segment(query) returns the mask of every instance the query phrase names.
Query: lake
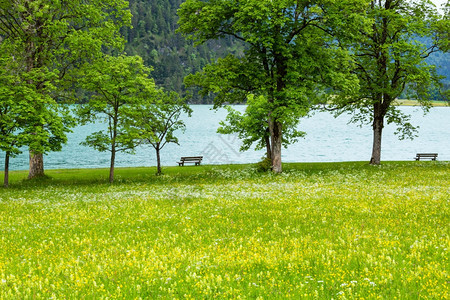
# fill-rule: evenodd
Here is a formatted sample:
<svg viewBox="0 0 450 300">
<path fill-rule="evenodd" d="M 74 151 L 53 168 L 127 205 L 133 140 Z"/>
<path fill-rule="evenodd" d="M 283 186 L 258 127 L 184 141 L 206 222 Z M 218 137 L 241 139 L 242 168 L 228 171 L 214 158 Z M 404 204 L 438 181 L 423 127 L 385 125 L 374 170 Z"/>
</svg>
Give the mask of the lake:
<svg viewBox="0 0 450 300">
<path fill-rule="evenodd" d="M 299 128 L 307 133 L 305 138 L 283 150 L 282 155 L 283 162 L 329 162 L 352 161 L 369 161 L 371 156 L 372 138 L 371 126 L 359 127 L 355 124 L 347 124 L 350 117 L 346 114 L 335 119 L 330 113 L 320 112 L 302 120 Z M 255 151 L 239 152 L 240 142 L 236 136 L 222 135 L 216 133 L 220 120 L 224 120 L 226 116 L 226 109 L 212 110 L 212 106 L 204 105 L 194 105 L 192 117 L 185 119 L 186 131 L 178 134 L 180 145 L 168 144 L 161 151 L 162 166 L 175 166 L 181 156 L 193 156 L 204 155 L 204 164 L 254 163 L 259 161 L 264 154 L 264 151 Z M 412 160 L 417 152 L 434 152 L 439 153 L 438 160 L 450 161 L 450 107 L 433 107 L 425 117 L 419 107 L 401 107 L 401 111 L 412 115 L 411 121 L 413 125 L 420 125 L 419 136 L 413 140 L 405 140 L 401 141 L 394 135 L 395 127 L 390 125 L 386 126 L 383 133 L 382 150 L 382 160 Z M 73 133 L 68 134 L 68 142 L 63 148 L 61 152 L 52 152 L 44 157 L 45 169 L 86 168 L 109 168 L 110 152 L 99 152 L 93 149 L 79 144 L 88 134 L 106 128 L 104 123 L 81 126 L 73 129 Z M 118 153 L 116 157 L 116 167 L 156 166 L 156 155 L 154 149 L 148 146 L 140 146 L 134 155 Z M 10 164 L 10 170 L 28 170 L 28 153 L 24 152 L 16 158 L 12 158 Z M 0 168 L 4 169 L 4 153 L 1 153 Z M 246 106 L 235 106 L 239 111 L 244 111 Z"/>
</svg>

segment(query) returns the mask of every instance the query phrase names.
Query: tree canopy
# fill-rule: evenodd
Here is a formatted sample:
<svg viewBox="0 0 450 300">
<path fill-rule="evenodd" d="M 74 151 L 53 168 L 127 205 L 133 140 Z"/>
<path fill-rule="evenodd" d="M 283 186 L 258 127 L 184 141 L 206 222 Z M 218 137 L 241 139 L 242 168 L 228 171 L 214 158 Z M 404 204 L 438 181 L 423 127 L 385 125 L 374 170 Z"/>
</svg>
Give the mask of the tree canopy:
<svg viewBox="0 0 450 300">
<path fill-rule="evenodd" d="M 217 131 L 218 133 L 225 134 L 236 134 L 243 143 L 239 151 L 248 151 L 253 145 L 256 150 L 266 149 L 266 158 L 270 160 L 271 158 L 271 149 L 269 123 L 267 105 L 267 101 L 264 96 L 254 97 L 254 95 L 249 95 L 247 102 L 247 106 L 244 113 L 241 113 L 230 106 L 225 106 L 228 112 L 226 119 L 220 122 L 220 126 Z M 299 118 L 293 117 L 285 128 L 282 144 L 286 149 L 289 144 L 296 142 L 300 137 L 304 136 L 305 133 L 298 130 Z"/>
<path fill-rule="evenodd" d="M 143 57 L 145 64 L 153 67 L 152 75 L 157 85 L 166 89 L 175 91 L 183 96 L 186 89 L 183 84 L 183 78 L 189 74 L 198 72 L 208 64 L 224 57 L 229 53 L 240 56 L 244 50 L 243 44 L 231 36 L 224 38 L 210 40 L 194 48 L 192 41 L 187 40 L 180 34 L 174 32 L 178 25 L 177 9 L 184 0 L 130 0 L 130 9 L 133 15 L 131 28 L 125 28 L 121 31 L 124 35 L 127 42 L 125 46 L 126 52 L 132 55 L 139 55 Z M 426 61 L 437 66 L 437 73 L 447 77 L 442 80 L 448 85 L 443 90 L 447 90 L 450 77 L 450 56 L 439 52 L 431 54 Z M 213 97 L 205 97 L 195 92 L 190 99 L 190 103 L 212 103 Z M 434 99 L 442 99 L 440 94 L 434 93 Z"/>
<path fill-rule="evenodd" d="M 433 6 L 427 1 L 420 1 L 412 2 L 405 0 L 373 0 L 367 8 L 367 16 L 371 23 L 371 27 L 358 30 L 356 35 L 357 39 L 351 46 L 354 64 L 353 73 L 359 77 L 359 89 L 339 97 L 334 96 L 331 98 L 339 112 L 348 111 L 354 115 L 353 120 L 365 124 L 372 124 L 374 133 L 374 139 L 371 160 L 371 164 L 380 164 L 382 130 L 386 121 L 397 125 L 397 132 L 401 138 L 414 137 L 416 129 L 409 121 L 409 116 L 405 115 L 394 105 L 394 101 L 405 91 L 414 95 L 410 98 L 417 99 L 426 109 L 431 98 L 431 91 L 438 89 L 440 78 L 435 71 L 435 66 L 427 64 L 425 60 L 430 54 L 436 52 L 441 48 L 445 51 L 445 45 L 449 41 L 443 41 L 442 33 L 445 27 L 447 34 L 450 30 L 448 23 L 441 19 Z M 426 37 L 433 42 L 428 45 L 423 42 Z"/>
<path fill-rule="evenodd" d="M 10 71 L 17 75 L 16 84 L 21 86 L 27 101 L 27 107 L 22 110 L 22 115 L 24 122 L 21 129 L 30 135 L 27 141 L 30 152 L 30 178 L 44 175 L 43 154 L 49 151 L 61 150 L 61 145 L 66 141 L 66 134 L 73 123 L 68 114 L 60 104 L 68 95 L 73 83 L 71 77 L 82 62 L 100 55 L 104 50 L 123 46 L 123 40 L 119 33 L 119 28 L 130 23 L 131 15 L 128 9 L 128 2 L 123 0 L 76 0 L 72 1 L 52 0 L 18 0 L 12 1 L 0 0 L 0 37 L 2 42 L 8 42 L 11 46 L 9 56 L 17 60 L 16 69 Z"/>
<path fill-rule="evenodd" d="M 150 69 L 144 66 L 142 59 L 138 56 L 131 56 L 122 55 L 118 56 L 107 56 L 84 67 L 82 87 L 92 93 L 88 102 L 80 106 L 77 113 L 82 124 L 93 122 L 100 119 L 108 125 L 106 129 L 89 135 L 83 144 L 102 152 L 107 151 L 111 152 L 109 181 L 113 183 L 114 177 L 115 157 L 117 152 L 133 152 L 139 141 L 139 132 L 130 125 L 129 119 L 133 120 L 137 110 L 141 104 L 154 97 L 155 89 L 154 81 L 149 77 Z"/>
<path fill-rule="evenodd" d="M 21 153 L 20 147 L 25 141 L 25 136 L 20 130 L 22 120 L 20 116 L 20 107 L 26 107 L 26 104 L 23 99 L 22 90 L 17 84 L 17 79 L 16 74 L 13 70 L 17 68 L 16 61 L 7 53 L 10 53 L 9 45 L 8 41 L 3 41 L 0 45 L 0 150 L 5 151 L 4 180 L 4 186 L 7 187 L 9 183 L 9 158 Z"/>
<path fill-rule="evenodd" d="M 251 93 L 257 96 L 264 96 L 267 101 L 267 110 L 270 136 L 272 167 L 274 172 L 281 172 L 281 150 L 284 128 L 290 124 L 289 119 L 302 117 L 308 112 L 313 100 L 330 85 L 337 89 L 350 90 L 355 87 L 356 77 L 348 72 L 348 55 L 337 42 L 336 35 L 343 41 L 352 38 L 352 32 L 365 25 L 361 12 L 365 1 L 352 0 L 335 2 L 323 1 L 259 1 L 255 0 L 237 1 L 213 0 L 206 1 L 188 0 L 179 7 L 179 31 L 195 40 L 198 45 L 210 40 L 230 36 L 243 42 L 246 48 L 242 56 L 231 55 L 207 66 L 204 70 L 186 79 L 187 84 L 200 86 L 205 94 L 212 92 L 218 94 L 216 105 L 220 105 L 225 101 L 232 102 L 243 101 L 245 95 Z"/>
<path fill-rule="evenodd" d="M 157 161 L 157 173 L 159 176 L 162 172 L 160 154 L 161 150 L 169 143 L 173 143 L 178 144 L 178 139 L 176 135 L 176 131 L 184 131 L 185 124 L 181 117 L 184 114 L 190 117 L 192 110 L 187 103 L 187 98 L 182 98 L 175 92 L 167 92 L 162 89 L 158 89 L 153 96 L 148 98 L 138 104 L 133 106 L 133 114 L 129 116 L 129 120 L 130 127 L 137 131 L 140 144 L 149 144 L 155 149 Z"/>
</svg>

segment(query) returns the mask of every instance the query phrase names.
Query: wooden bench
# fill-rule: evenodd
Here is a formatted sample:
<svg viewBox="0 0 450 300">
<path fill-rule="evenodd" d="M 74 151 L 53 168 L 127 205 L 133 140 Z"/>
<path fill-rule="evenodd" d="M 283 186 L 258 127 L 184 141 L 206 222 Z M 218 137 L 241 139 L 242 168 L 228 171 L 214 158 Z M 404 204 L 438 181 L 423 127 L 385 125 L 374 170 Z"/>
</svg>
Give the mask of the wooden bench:
<svg viewBox="0 0 450 300">
<path fill-rule="evenodd" d="M 419 161 L 421 159 L 430 159 L 435 161 L 438 155 L 437 153 L 417 153 L 415 159 L 417 161 Z"/>
<path fill-rule="evenodd" d="M 181 157 L 180 161 L 178 162 L 179 166 L 184 166 L 185 163 L 195 163 L 196 166 L 200 164 L 203 158 L 203 156 L 196 156 L 192 157 Z"/>
</svg>

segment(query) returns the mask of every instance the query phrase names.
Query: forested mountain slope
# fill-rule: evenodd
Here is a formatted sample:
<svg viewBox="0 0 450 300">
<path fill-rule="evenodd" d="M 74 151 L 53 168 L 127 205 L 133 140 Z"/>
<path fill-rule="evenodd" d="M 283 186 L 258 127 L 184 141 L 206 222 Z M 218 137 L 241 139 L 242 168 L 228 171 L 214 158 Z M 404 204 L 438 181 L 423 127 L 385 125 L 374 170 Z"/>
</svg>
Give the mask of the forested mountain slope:
<svg viewBox="0 0 450 300">
<path fill-rule="evenodd" d="M 427 62 L 430 64 L 436 65 L 438 74 L 447 77 L 442 80 L 444 84 L 444 90 L 446 90 L 450 89 L 450 53 L 447 53 L 438 52 L 431 54 L 429 58 L 427 58 Z"/>
<path fill-rule="evenodd" d="M 200 70 L 208 63 L 219 57 L 223 57 L 228 53 L 243 52 L 243 45 L 231 39 L 207 42 L 207 44 L 195 47 L 191 41 L 187 41 L 179 34 L 175 33 L 177 27 L 177 10 L 184 0 L 130 0 L 130 8 L 133 15 L 132 24 L 133 28 L 121 30 L 127 41 L 126 52 L 131 55 L 138 55 L 142 56 L 146 64 L 154 68 L 152 74 L 157 84 L 167 89 L 183 93 L 183 79 L 187 74 L 194 73 Z M 427 62 L 438 65 L 438 73 L 447 77 L 444 81 L 448 84 L 450 80 L 450 54 L 444 54 L 439 52 L 431 55 Z M 191 103 L 210 103 L 213 99 L 202 99 L 195 92 Z"/>
<path fill-rule="evenodd" d="M 224 57 L 228 52 L 235 53 L 238 51 L 243 51 L 243 47 L 236 42 L 230 39 L 217 41 L 212 41 L 204 45 L 195 47 L 192 41 L 188 41 L 175 31 L 177 27 L 177 10 L 184 0 L 130 0 L 130 8 L 133 15 L 132 24 L 133 28 L 124 30 L 123 33 L 127 41 L 126 52 L 131 55 L 139 55 L 143 57 L 145 63 L 154 68 L 152 74 L 157 84 L 167 89 L 179 92 L 183 92 L 183 78 L 190 73 L 194 73 L 202 69 L 205 65 L 219 57 Z M 211 102 L 211 99 L 201 99 L 195 92 L 191 103 L 202 103 Z"/>
</svg>

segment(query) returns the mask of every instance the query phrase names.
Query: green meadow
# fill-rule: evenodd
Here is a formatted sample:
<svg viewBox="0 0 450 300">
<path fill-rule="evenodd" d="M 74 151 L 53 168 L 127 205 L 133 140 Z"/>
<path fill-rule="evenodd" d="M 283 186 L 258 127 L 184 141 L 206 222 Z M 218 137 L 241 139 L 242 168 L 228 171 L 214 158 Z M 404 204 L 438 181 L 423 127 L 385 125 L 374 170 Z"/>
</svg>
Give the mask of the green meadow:
<svg viewBox="0 0 450 300">
<path fill-rule="evenodd" d="M 254 165 L 182 167 L 163 168 L 163 176 L 155 176 L 155 168 L 117 169 L 114 185 L 107 182 L 108 170 L 49 170 L 45 179 L 26 181 L 27 172 L 11 172 L 11 187 L 0 189 L 0 299 L 210 299 L 214 298 L 269 299 L 449 299 L 449 237 L 450 162 L 386 162 L 377 167 L 361 162 L 346 163 L 310 163 L 284 164 L 284 174 L 260 173 Z"/>
</svg>

